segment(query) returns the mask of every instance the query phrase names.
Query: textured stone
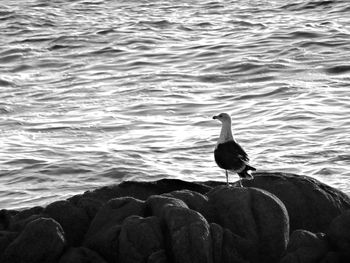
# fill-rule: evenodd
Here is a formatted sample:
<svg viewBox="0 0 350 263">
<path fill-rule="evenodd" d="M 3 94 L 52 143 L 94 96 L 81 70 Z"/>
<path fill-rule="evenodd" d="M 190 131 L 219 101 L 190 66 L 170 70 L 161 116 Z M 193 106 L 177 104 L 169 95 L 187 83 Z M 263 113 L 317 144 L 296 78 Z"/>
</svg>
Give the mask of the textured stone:
<svg viewBox="0 0 350 263">
<path fill-rule="evenodd" d="M 138 216 L 130 216 L 124 220 L 119 238 L 119 263 L 131 263 L 146 262 L 149 257 L 154 253 L 158 251 L 163 249 L 164 240 L 163 239 L 160 221 L 158 218 L 153 216 L 145 218 Z"/>
<path fill-rule="evenodd" d="M 2 263 L 27 263 L 31 262 L 40 263 L 53 263 L 57 262 L 62 253 L 66 243 L 63 230 L 59 224 L 52 219 L 44 218 L 39 218 L 27 224 L 22 232 L 6 249 L 0 261 Z"/>
<path fill-rule="evenodd" d="M 181 200 L 191 209 L 201 213 L 201 214 L 205 214 L 206 209 L 204 208 L 207 206 L 208 200 L 206 196 L 196 192 L 188 190 L 181 190 L 177 191 L 174 191 L 167 194 L 162 195 L 167 196 L 175 198 Z"/>
<path fill-rule="evenodd" d="M 87 248 L 83 247 L 78 247 L 80 248 L 70 248 L 61 258 L 59 262 L 60 263 L 106 263 L 106 261 L 95 252 Z"/>
<path fill-rule="evenodd" d="M 130 197 L 123 197 L 121 198 L 111 199 L 100 209 L 91 223 L 84 242 L 84 246 L 93 249 L 106 259 L 111 262 L 117 261 L 118 259 L 119 236 L 121 229 L 121 224 L 123 223 L 124 219 L 132 215 L 144 216 L 144 202 Z"/>
<path fill-rule="evenodd" d="M 44 213 L 45 214 L 54 219 L 61 225 L 65 233 L 66 238 L 69 245 L 74 246 L 79 246 L 81 243 L 90 224 L 90 220 L 87 214 L 84 209 L 76 206 L 68 201 L 58 201 L 53 203 L 52 203 L 45 208 Z"/>
<path fill-rule="evenodd" d="M 297 230 L 292 233 L 287 249 L 286 254 L 281 261 L 281 263 L 317 263 L 326 256 L 329 251 L 329 247 L 328 243 L 325 238 L 325 235 L 321 233 L 315 234 L 311 232 L 304 230 Z"/>
<path fill-rule="evenodd" d="M 215 263 L 229 263 L 233 262 L 238 263 L 249 263 L 242 256 L 239 251 L 243 252 L 245 255 L 249 249 L 249 241 L 245 240 L 242 238 L 234 234 L 228 229 L 224 229 L 219 225 L 215 223 L 210 223 L 210 229 L 212 241 L 213 261 Z"/>
<path fill-rule="evenodd" d="M 36 206 L 36 207 L 25 209 L 16 213 L 11 216 L 9 220 L 8 229 L 11 231 L 22 231 L 26 224 L 42 216 L 41 214 L 43 210 L 43 208 L 39 206 Z"/>
<path fill-rule="evenodd" d="M 155 181 L 147 182 L 127 181 L 123 182 L 118 185 L 107 186 L 97 189 L 93 191 L 87 191 L 82 195 L 78 195 L 69 199 L 74 203 L 78 203 L 80 198 L 88 198 L 99 201 L 104 203 L 111 199 L 123 197 L 133 197 L 142 200 L 146 200 L 149 196 L 154 195 L 159 195 L 164 193 L 168 193 L 174 191 L 186 189 L 192 191 L 200 193 L 205 193 L 211 189 L 211 187 L 198 183 L 184 181 L 176 179 L 163 179 Z"/>
<path fill-rule="evenodd" d="M 4 231 L 0 231 L 0 258 L 3 253 L 10 244 L 12 242 L 13 242 L 18 235 L 18 233 L 16 232 Z"/>
<path fill-rule="evenodd" d="M 157 251 L 151 254 L 147 261 L 147 263 L 168 263 L 171 261 L 168 261 L 167 256 L 165 250 L 161 250 Z"/>
<path fill-rule="evenodd" d="M 288 215 L 286 209 L 281 201 L 273 195 L 265 191 L 253 188 L 217 187 L 208 193 L 209 203 L 208 211 L 209 221 L 219 224 L 224 228 L 228 228 L 234 234 L 240 237 L 241 239 L 246 240 L 246 244 L 250 244 L 249 251 L 238 251 L 242 256 L 252 262 L 278 262 L 288 243 L 289 227 Z"/>
<path fill-rule="evenodd" d="M 151 213 L 153 215 L 159 217 L 157 218 L 162 218 L 165 211 L 165 208 L 169 206 L 174 206 L 178 207 L 189 208 L 188 207 L 185 202 L 176 198 L 164 195 L 153 195 L 155 196 L 150 196 L 146 201 L 146 209 L 151 211 L 147 211 L 147 213 Z"/>
<path fill-rule="evenodd" d="M 165 234 L 164 232 L 166 246 L 169 250 L 168 252 L 172 257 L 170 260 L 176 263 L 191 263 L 202 262 L 200 263 L 212 262 L 212 254 L 211 239 L 209 225 L 205 218 L 197 212 L 188 208 L 186 204 L 182 201 L 177 199 L 163 196 L 152 196 L 146 200 L 146 204 L 152 213 L 154 215 L 159 217 L 165 226 Z"/>
<path fill-rule="evenodd" d="M 341 255 L 343 260 L 350 262 L 350 210 L 347 210 L 332 221 L 327 232 L 329 238 L 331 243 Z"/>
<path fill-rule="evenodd" d="M 274 194 L 283 202 L 287 209 L 290 219 L 290 228 L 291 232 L 297 229 L 304 229 L 315 233 L 320 232 L 325 232 L 332 220 L 346 210 L 350 208 L 350 197 L 338 190 L 320 182 L 310 177 L 284 173 L 254 173 L 254 180 L 243 180 L 243 185 L 246 187 L 254 187 L 266 190 Z"/>
<path fill-rule="evenodd" d="M 101 201 L 89 198 L 83 197 L 77 201 L 76 206 L 84 209 L 90 220 L 91 222 L 93 218 L 94 218 L 101 207 L 102 207 L 103 203 Z"/>
</svg>

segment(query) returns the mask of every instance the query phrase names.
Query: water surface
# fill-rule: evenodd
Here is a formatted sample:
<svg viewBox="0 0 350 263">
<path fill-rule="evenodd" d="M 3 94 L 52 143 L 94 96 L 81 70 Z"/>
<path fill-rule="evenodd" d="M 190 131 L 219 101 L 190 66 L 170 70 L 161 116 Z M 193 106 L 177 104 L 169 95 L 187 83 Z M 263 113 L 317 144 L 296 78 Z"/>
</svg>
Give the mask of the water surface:
<svg viewBox="0 0 350 263">
<path fill-rule="evenodd" d="M 20 1 L 0 0 L 0 208 L 14 208 L 45 204 L 104 185 L 129 180 L 153 180 L 167 177 L 198 181 L 209 180 L 225 180 L 224 172 L 215 165 L 212 153 L 221 127 L 211 116 L 225 111 L 232 115 L 234 136 L 250 155 L 251 164 L 260 170 L 292 172 L 311 176 L 349 193 L 350 139 L 350 28 L 349 17 L 350 7 L 347 1 L 262 0 L 258 1 L 237 0 L 233 1 L 165 0 L 92 1 L 42 0 Z M 237 180 L 236 175 L 231 174 L 231 180 Z"/>
</svg>

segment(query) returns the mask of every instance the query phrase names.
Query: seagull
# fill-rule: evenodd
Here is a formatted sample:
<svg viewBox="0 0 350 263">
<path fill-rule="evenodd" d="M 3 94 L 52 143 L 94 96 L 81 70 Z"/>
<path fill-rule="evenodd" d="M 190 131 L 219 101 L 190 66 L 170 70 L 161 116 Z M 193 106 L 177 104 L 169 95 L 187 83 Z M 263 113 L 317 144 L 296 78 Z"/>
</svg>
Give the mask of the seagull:
<svg viewBox="0 0 350 263">
<path fill-rule="evenodd" d="M 221 113 L 213 118 L 219 120 L 222 124 L 220 136 L 216 145 L 214 152 L 215 161 L 219 167 L 225 170 L 226 174 L 226 178 L 227 186 L 229 186 L 228 179 L 228 171 L 232 171 L 238 174 L 240 179 L 239 183 L 242 188 L 242 184 L 241 180 L 242 178 L 250 180 L 253 179 L 251 172 L 257 170 L 248 164 L 249 160 L 247 153 L 243 149 L 234 139 L 232 135 L 231 126 L 231 117 L 226 113 Z"/>
</svg>

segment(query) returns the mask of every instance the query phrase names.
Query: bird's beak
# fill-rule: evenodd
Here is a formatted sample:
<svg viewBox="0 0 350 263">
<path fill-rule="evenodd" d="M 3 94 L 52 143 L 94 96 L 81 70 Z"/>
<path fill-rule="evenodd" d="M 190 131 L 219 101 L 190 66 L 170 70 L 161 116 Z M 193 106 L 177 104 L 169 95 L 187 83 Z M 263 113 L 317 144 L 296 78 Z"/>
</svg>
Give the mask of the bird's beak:
<svg viewBox="0 0 350 263">
<path fill-rule="evenodd" d="M 213 116 L 213 119 L 217 119 L 219 117 L 217 116 Z"/>
</svg>

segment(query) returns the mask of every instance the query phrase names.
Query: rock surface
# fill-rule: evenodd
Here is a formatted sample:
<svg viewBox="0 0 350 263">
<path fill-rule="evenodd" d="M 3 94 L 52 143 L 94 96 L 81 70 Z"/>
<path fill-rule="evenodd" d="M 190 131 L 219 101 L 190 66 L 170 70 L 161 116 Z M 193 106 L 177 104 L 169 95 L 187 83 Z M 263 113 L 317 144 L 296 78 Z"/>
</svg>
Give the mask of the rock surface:
<svg viewBox="0 0 350 263">
<path fill-rule="evenodd" d="M 138 216 L 130 216 L 124 220 L 119 237 L 119 263 L 128 263 L 147 262 L 147 259 L 154 253 L 160 250 L 163 250 L 163 245 L 164 243 L 160 220 L 159 218 L 153 216 L 145 218 Z"/>
<path fill-rule="evenodd" d="M 304 229 L 313 232 L 323 232 L 327 230 L 329 225 L 334 218 L 346 210 L 350 208 L 350 197 L 340 191 L 322 183 L 310 177 L 281 173 L 256 173 L 254 180 L 244 180 L 242 184 L 246 187 L 254 187 L 265 190 L 275 195 L 283 202 L 287 209 L 290 220 L 290 228 L 291 232 L 297 229 Z"/>
<path fill-rule="evenodd" d="M 227 187 L 218 187 L 208 193 L 208 206 L 210 218 L 209 220 L 227 228 L 243 240 L 235 243 L 243 244 L 244 239 L 247 247 L 241 248 L 236 245 L 238 251 L 244 258 L 253 263 L 278 262 L 287 245 L 289 236 L 289 221 L 287 211 L 285 207 L 281 201 L 273 195 L 263 190 L 252 188 L 245 188 Z"/>
<path fill-rule="evenodd" d="M 52 218 L 58 222 L 62 227 L 65 233 L 68 244 L 72 246 L 78 246 L 80 245 L 89 226 L 90 222 L 88 215 L 83 208 L 75 206 L 75 205 L 68 201 L 57 201 L 47 206 L 43 212 L 47 216 Z"/>
<path fill-rule="evenodd" d="M 87 248 L 83 247 L 80 247 L 76 248 L 71 248 L 65 253 L 62 256 L 59 262 L 60 263 L 106 263 L 106 261 L 102 258 L 95 252 Z"/>
<path fill-rule="evenodd" d="M 350 210 L 347 210 L 332 221 L 327 232 L 328 235 L 331 243 L 340 253 L 342 257 L 346 262 L 350 262 Z"/>
<path fill-rule="evenodd" d="M 341 263 L 350 262 L 350 198 L 341 192 L 309 177 L 278 173 L 257 173 L 254 180 L 243 181 L 244 188 L 230 187 L 226 187 L 224 182 L 211 181 L 202 183 L 192 183 L 179 180 L 167 179 L 151 182 L 126 182 L 113 186 L 105 187 L 69 198 L 67 201 L 57 201 L 45 207 L 34 207 L 20 211 L 0 209 L 0 263 L 7 263 L 71 263 L 125 263 L 137 262 L 158 263 L 197 262 L 220 263 L 278 263 Z"/>
<path fill-rule="evenodd" d="M 188 206 L 182 201 L 174 198 L 163 196 L 151 196 L 146 202 L 154 216 L 158 216 L 165 226 L 165 237 L 166 245 L 169 249 L 169 253 L 173 262 L 192 263 L 201 263 L 212 262 L 211 238 L 209 229 L 209 225 L 205 218 L 198 212 L 188 208 Z"/>
<path fill-rule="evenodd" d="M 121 225 L 126 218 L 133 215 L 137 215 L 142 216 L 144 213 L 144 202 L 140 200 L 130 197 L 122 197 L 109 200 L 104 206 L 102 206 L 91 223 L 85 238 L 84 245 L 89 248 L 98 252 L 102 256 L 110 262 L 116 262 L 118 259 L 119 237 L 121 230 Z"/>
<path fill-rule="evenodd" d="M 296 230 L 291 235 L 286 254 L 281 261 L 281 263 L 299 263 L 318 262 L 322 259 L 325 258 L 329 251 L 329 245 L 325 238 L 325 235 L 320 233 L 319 234 L 315 234 L 305 230 Z"/>
<path fill-rule="evenodd" d="M 39 218 L 29 223 L 28 223 L 20 235 L 7 247 L 2 256 L 0 262 L 5 263 L 22 263 L 26 262 L 45 263 L 52 263 L 57 262 L 61 255 L 66 244 L 64 233 L 60 225 L 52 219 L 44 218 Z"/>
</svg>

